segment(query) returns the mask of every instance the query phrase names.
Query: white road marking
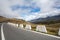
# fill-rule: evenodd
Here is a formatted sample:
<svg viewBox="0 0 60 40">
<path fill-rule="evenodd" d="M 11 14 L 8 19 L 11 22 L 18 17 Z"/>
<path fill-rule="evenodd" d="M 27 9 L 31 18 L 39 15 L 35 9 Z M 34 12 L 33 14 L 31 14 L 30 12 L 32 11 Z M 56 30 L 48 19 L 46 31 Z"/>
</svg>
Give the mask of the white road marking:
<svg viewBox="0 0 60 40">
<path fill-rule="evenodd" d="M 1 36 L 2 40 L 6 40 L 5 39 L 3 31 L 3 23 L 1 26 Z"/>
</svg>

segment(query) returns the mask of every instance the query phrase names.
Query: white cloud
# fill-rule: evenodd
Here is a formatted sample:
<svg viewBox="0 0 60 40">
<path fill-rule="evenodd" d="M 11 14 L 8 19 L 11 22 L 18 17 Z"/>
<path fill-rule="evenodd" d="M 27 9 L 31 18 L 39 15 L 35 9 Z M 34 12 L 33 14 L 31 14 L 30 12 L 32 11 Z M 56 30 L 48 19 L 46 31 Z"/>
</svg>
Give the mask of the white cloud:
<svg viewBox="0 0 60 40">
<path fill-rule="evenodd" d="M 4 16 L 10 18 L 19 17 L 19 14 L 15 12 L 14 12 L 9 8 L 10 4 L 9 4 L 8 0 L 0 0 L 0 16 Z"/>
<path fill-rule="evenodd" d="M 60 0 L 33 0 L 30 2 L 29 0 L 29 2 L 25 0 L 26 1 L 22 0 L 0 0 L 0 16 L 3 15 L 1 16 L 11 17 L 15 17 L 19 19 L 20 18 L 28 21 L 29 20 L 30 20 L 38 18 L 45 18 L 49 16 L 60 15 L 60 9 L 57 9 L 57 7 L 60 7 L 60 1 L 59 3 Z M 30 11 L 30 9 L 23 10 L 19 9 L 15 11 L 12 11 L 10 7 L 14 5 L 18 5 L 22 6 L 20 5 L 32 6 L 35 7 L 36 6 L 42 9 L 40 10 L 42 11 L 35 13 L 31 13 L 33 14 L 29 13 Z M 21 17 L 21 14 L 27 14 L 25 16 L 23 15 L 25 17 Z M 33 6 L 32 3 L 35 3 L 35 5 Z"/>
<path fill-rule="evenodd" d="M 59 6 L 60 8 L 60 4 L 59 2 L 58 4 L 59 0 L 36 0 L 36 3 L 38 4 L 35 4 L 41 8 L 41 11 L 38 13 L 28 16 L 27 15 L 28 18 L 27 19 L 28 21 L 31 17 L 31 21 L 33 19 L 41 18 L 45 18 L 49 16 L 51 16 L 60 15 L 60 9 L 54 8 L 57 6 Z M 56 6 L 56 4 L 57 4 L 57 5 Z M 34 17 L 33 18 L 33 16 L 34 16 Z"/>
<path fill-rule="evenodd" d="M 36 16 L 34 15 L 27 15 L 29 16 L 25 16 L 24 18 L 26 21 L 30 20 L 35 19 Z"/>
<path fill-rule="evenodd" d="M 45 18 L 49 16 L 50 17 L 51 16 L 60 15 L 60 10 L 52 10 L 52 11 L 44 13 L 38 13 L 40 14 L 36 13 L 32 15 L 27 15 L 25 18 L 26 21 L 28 21 L 39 18 Z"/>
<path fill-rule="evenodd" d="M 23 16 L 22 18 L 20 14 L 24 14 L 24 13 L 28 15 L 28 14 L 30 10 L 26 10 L 28 9 L 24 10 L 18 9 L 19 10 L 13 11 L 12 10 L 10 7 L 16 5 L 22 6 L 21 5 L 31 6 L 31 4 L 27 2 L 26 2 L 23 0 L 0 0 L 0 16 L 11 17 L 17 17 L 15 18 L 21 17 L 23 20 Z"/>
</svg>

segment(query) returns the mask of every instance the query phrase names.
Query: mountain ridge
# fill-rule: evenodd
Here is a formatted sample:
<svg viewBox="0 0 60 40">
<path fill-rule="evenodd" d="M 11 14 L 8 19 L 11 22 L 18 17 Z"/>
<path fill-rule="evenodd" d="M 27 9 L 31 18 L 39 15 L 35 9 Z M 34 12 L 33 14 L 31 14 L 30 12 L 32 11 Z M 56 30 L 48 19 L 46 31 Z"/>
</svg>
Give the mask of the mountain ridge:
<svg viewBox="0 0 60 40">
<path fill-rule="evenodd" d="M 60 21 L 60 15 L 57 15 L 55 16 L 43 18 L 40 18 L 32 20 L 29 22 L 35 23 L 39 23 L 50 22 L 55 22 Z"/>
</svg>

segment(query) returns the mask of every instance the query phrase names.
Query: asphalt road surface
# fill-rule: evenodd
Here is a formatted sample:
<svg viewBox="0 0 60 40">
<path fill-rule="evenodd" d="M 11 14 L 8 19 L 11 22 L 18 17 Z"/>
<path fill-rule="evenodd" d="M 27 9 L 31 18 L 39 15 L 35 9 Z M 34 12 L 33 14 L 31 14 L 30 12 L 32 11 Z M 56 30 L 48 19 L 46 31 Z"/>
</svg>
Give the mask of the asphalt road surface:
<svg viewBox="0 0 60 40">
<path fill-rule="evenodd" d="M 39 34 L 32 32 L 20 29 L 17 28 L 11 25 L 7 24 L 3 24 L 3 33 L 4 31 L 5 40 L 60 40 L 60 39 L 48 36 Z"/>
<path fill-rule="evenodd" d="M 0 22 L 0 40 L 1 40 L 1 26 L 2 24 Z"/>
</svg>

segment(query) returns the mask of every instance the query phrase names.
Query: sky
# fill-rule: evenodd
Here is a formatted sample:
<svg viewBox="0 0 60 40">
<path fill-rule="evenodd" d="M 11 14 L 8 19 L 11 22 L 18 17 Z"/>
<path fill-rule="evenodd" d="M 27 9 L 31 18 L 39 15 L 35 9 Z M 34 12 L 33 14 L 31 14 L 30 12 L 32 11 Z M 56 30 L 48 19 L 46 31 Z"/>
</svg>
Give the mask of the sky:
<svg viewBox="0 0 60 40">
<path fill-rule="evenodd" d="M 49 16 L 50 17 L 51 16 L 60 15 L 60 0 L 0 0 L 0 16 L 8 17 L 9 18 L 13 18 L 22 19 L 27 21 L 39 18 L 45 18 Z"/>
</svg>

